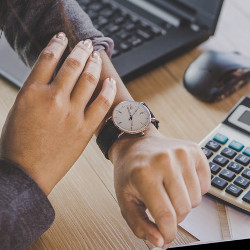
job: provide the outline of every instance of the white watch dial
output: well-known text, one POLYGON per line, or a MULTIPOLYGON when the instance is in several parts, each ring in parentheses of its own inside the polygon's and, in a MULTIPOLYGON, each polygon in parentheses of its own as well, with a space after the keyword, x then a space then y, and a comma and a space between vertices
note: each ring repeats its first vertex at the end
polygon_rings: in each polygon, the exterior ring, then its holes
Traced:
POLYGON ((151 116, 150 112, 147 107, 142 104, 143 103, 132 101, 125 101, 117 105, 113 111, 113 114, 112 118, 114 123, 118 128, 124 132, 131 133, 135 134, 143 131, 147 128, 151 121, 151 116))

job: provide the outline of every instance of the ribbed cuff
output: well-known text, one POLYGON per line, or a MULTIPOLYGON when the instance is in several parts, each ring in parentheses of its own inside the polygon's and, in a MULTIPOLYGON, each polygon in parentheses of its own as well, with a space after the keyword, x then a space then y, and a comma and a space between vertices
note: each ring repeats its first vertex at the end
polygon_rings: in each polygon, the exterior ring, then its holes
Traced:
POLYGON ((98 51, 101 50, 105 50, 107 54, 109 57, 110 58, 111 58, 114 48, 114 43, 112 39, 105 37, 100 37, 96 38, 93 38, 92 41, 94 49, 94 50, 98 51))

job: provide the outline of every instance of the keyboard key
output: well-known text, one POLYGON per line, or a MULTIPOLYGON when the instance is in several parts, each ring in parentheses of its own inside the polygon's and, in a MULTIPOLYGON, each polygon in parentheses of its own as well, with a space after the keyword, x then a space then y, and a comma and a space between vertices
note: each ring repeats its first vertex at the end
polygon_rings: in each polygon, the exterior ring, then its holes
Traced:
POLYGON ((235 151, 232 149, 228 148, 224 148, 221 152, 221 155, 226 156, 228 158, 233 159, 236 155, 237 154, 236 151, 235 151))
POLYGON ((151 39, 153 37, 152 34, 146 31, 144 31, 140 29, 138 31, 137 29, 137 34, 144 39, 147 40, 151 39))
POLYGON ((246 169, 242 172, 242 176, 248 178, 246 179, 250 179, 250 169, 248 168, 246 169))
POLYGON ((241 164, 245 166, 247 166, 250 162, 250 157, 249 157, 245 155, 241 154, 237 156, 235 160, 236 161, 241 164))
POLYGON ((130 33, 124 30, 120 30, 122 31, 119 31, 116 35, 117 38, 121 40, 127 39, 130 35, 130 33))
POLYGON ((223 179, 216 176, 211 182, 211 185, 221 190, 223 190, 227 185, 228 184, 227 181, 226 181, 223 179))
POLYGON ((225 191, 230 194, 236 197, 238 197, 243 191, 242 189, 233 184, 230 184, 226 189, 225 191))
POLYGON ((243 155, 244 154, 248 156, 250 156, 250 147, 248 147, 243 151, 243 155))
POLYGON ((224 135, 220 133, 218 133, 214 136, 213 140, 214 140, 222 144, 224 144, 228 141, 228 137, 227 137, 224 135))
POLYGON ((120 48, 124 51, 126 51, 130 49, 130 46, 126 43, 124 42, 119 44, 120 48))
POLYGON ((126 30, 130 32, 136 28, 136 25, 135 24, 131 22, 132 23, 127 23, 125 26, 126 30))
POLYGON ((209 164, 211 171, 212 174, 217 174, 221 169, 221 167, 216 164, 212 162, 209 162, 209 164))
POLYGON ((208 160, 213 154, 214 153, 210 150, 206 148, 202 147, 202 149, 208 160))
POLYGON ((229 144, 229 147, 239 152, 240 151, 244 148, 244 145, 241 143, 237 141, 234 140, 230 142, 232 143, 229 144))
POLYGON ((216 155, 213 160, 214 163, 216 163, 221 166, 225 166, 229 161, 228 159, 223 156, 219 155, 216 155))
POLYGON ((248 203, 250 203, 250 191, 249 191, 244 195, 245 196, 241 199, 247 202, 248 203))
POLYGON ((227 167, 227 169, 228 169, 238 174, 239 173, 243 170, 244 167, 240 164, 233 161, 232 162, 231 161, 227 167))
POLYGON ((134 36, 132 36, 132 37, 128 39, 128 41, 131 45, 135 47, 136 46, 140 45, 142 43, 142 39, 138 38, 134 36))
POLYGON ((234 184, 235 184, 240 187, 244 188, 244 189, 248 187, 250 183, 250 181, 245 178, 241 176, 239 176, 235 179, 234 184))
POLYGON ((233 172, 229 170, 225 169, 224 169, 220 172, 219 176, 224 179, 228 181, 232 181, 236 176, 237 175, 233 172))
POLYGON ((212 140, 210 140, 206 145, 207 148, 215 152, 219 150, 221 146, 220 144, 212 140))

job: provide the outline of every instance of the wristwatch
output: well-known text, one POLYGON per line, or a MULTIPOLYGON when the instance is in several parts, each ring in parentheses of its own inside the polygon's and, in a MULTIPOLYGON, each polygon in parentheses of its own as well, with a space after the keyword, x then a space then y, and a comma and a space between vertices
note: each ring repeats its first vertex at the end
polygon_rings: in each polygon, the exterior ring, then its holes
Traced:
POLYGON ((96 141, 99 147, 108 160, 108 154, 109 150, 113 144, 121 135, 126 134, 133 134, 144 135, 144 131, 148 128, 151 122, 158 130, 159 126, 159 121, 155 117, 146 104, 142 102, 130 101, 125 101, 118 104, 114 109, 111 117, 107 119, 105 124, 98 136, 96 141))

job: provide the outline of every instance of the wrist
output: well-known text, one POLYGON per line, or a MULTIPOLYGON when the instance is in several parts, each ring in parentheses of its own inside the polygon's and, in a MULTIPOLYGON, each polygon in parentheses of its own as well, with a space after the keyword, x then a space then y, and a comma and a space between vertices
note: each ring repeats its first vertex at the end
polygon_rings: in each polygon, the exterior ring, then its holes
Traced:
POLYGON ((112 146, 109 151, 109 158, 112 163, 118 159, 122 156, 126 155, 129 151, 128 150, 129 146, 131 148, 138 143, 139 143, 142 141, 149 140, 153 137, 161 135, 160 134, 160 133, 152 123, 151 123, 146 131, 144 131, 144 135, 133 135, 125 134, 120 137, 112 146))

